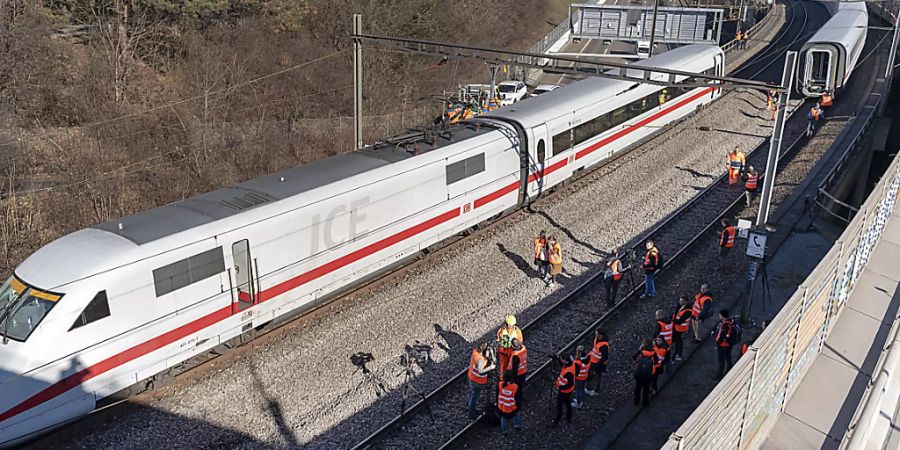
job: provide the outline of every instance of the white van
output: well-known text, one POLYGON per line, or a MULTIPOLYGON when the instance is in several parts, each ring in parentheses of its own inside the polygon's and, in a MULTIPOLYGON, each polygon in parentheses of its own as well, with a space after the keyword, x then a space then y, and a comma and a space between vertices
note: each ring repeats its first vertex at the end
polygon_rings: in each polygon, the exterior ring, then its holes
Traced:
POLYGON ((650 41, 646 41, 642 40, 637 42, 637 49, 636 53, 639 58, 643 59, 649 57, 650 53, 650 41))

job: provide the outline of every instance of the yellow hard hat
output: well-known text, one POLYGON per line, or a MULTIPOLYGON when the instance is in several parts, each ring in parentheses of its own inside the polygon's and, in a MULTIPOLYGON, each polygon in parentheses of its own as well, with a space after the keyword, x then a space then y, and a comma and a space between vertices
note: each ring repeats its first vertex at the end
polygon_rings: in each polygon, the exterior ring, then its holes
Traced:
POLYGON ((516 324, 516 317, 513 315, 507 315, 505 321, 507 325, 511 326, 515 326, 516 324))

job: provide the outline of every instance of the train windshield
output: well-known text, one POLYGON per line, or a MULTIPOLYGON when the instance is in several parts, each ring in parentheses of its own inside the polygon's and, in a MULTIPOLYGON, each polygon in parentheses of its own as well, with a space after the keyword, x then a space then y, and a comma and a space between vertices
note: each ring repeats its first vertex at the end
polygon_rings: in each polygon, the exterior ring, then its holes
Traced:
POLYGON ((810 72, 810 81, 817 83, 823 83, 827 82, 829 66, 829 54, 825 52, 817 51, 810 52, 812 58, 810 72))
POLYGON ((4 344, 8 338, 19 341, 25 341, 46 315, 59 300, 61 295, 42 291, 29 286, 13 276, 7 279, 0 288, 0 330, 4 344))

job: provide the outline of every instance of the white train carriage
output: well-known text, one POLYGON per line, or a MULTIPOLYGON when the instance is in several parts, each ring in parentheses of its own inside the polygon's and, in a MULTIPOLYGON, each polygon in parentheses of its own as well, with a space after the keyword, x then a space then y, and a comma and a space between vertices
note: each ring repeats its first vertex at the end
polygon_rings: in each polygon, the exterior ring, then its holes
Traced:
POLYGON ((826 2, 834 13, 833 17, 808 40, 801 49, 800 65, 798 73, 800 92, 807 96, 818 97, 827 92, 834 94, 847 83, 864 49, 867 34, 868 12, 864 2, 856 1, 826 2))
MULTIPOLYGON (((26 259, 0 289, 0 446, 10 446, 84 415, 113 394, 166 371, 191 358, 250 331, 320 306, 340 293, 401 264, 442 240, 526 203, 580 169, 598 162, 718 96, 716 88, 668 88, 670 99, 659 106, 658 86, 592 78, 494 112, 490 117, 406 139, 394 139, 375 146, 250 181, 72 233, 45 246, 26 259)), ((677 49, 641 63, 687 71, 722 73, 722 52, 717 47, 696 45, 677 49)))

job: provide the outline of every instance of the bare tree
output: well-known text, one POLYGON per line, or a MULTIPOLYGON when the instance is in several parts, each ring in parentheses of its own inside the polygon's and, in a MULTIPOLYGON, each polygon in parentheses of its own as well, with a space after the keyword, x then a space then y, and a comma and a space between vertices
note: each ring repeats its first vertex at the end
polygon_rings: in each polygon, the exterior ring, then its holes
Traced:
POLYGON ((94 3, 91 13, 96 26, 98 36, 105 53, 107 60, 113 70, 113 80, 114 100, 118 103, 127 101, 127 89, 130 73, 137 60, 136 54, 144 40, 150 36, 152 29, 145 13, 135 14, 132 0, 109 0, 111 1, 94 3))

